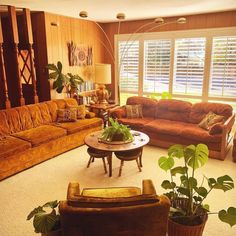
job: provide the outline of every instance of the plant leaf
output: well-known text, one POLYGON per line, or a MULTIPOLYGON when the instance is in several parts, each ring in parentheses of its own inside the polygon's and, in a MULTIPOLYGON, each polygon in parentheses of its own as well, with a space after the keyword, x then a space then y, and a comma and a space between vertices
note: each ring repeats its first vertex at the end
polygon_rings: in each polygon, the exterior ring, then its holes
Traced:
POLYGON ((47 233, 51 231, 56 224, 58 220, 58 219, 57 215, 49 213, 50 214, 40 213, 36 215, 35 216, 33 222, 33 223, 35 230, 36 233, 47 233))
POLYGON ((65 86, 60 86, 62 87, 57 87, 56 91, 59 93, 62 93, 62 91, 64 87, 65 86))
POLYGON ((164 170, 167 171, 171 169, 174 165, 174 159, 171 157, 166 157, 162 156, 158 161, 159 167, 164 170))
POLYGON ((182 185, 187 188, 188 186, 188 178, 184 175, 183 174, 180 178, 181 182, 182 185))
POLYGON ((197 146, 191 145, 187 146, 185 150, 184 151, 184 155, 188 166, 193 167, 191 168, 196 169, 204 165, 208 160, 209 151, 207 146, 204 144, 198 144, 197 146))
POLYGON ((50 207, 52 209, 56 208, 58 206, 59 202, 58 200, 53 200, 55 201, 51 201, 44 204, 43 207, 50 207))
POLYGON ((187 171, 188 170, 187 167, 177 166, 179 167, 176 167, 172 169, 171 170, 171 175, 174 176, 177 174, 185 174, 187 171))
POLYGON ((174 189, 176 186, 177 185, 173 182, 167 181, 169 180, 164 180, 161 185, 163 187, 161 188, 168 189, 174 189))
POLYGON ((58 73, 56 72, 51 72, 49 75, 49 79, 56 79, 58 75, 58 73))
POLYGON ((40 206, 36 208, 32 211, 31 211, 27 217, 27 220, 29 220, 36 215, 36 214, 46 212, 42 209, 44 208, 40 206))
POLYGON ((188 188, 180 187, 176 190, 179 192, 179 193, 188 197, 190 196, 190 190, 188 188))
POLYGON ((216 183, 214 184, 213 182, 212 187, 215 189, 220 189, 224 191, 224 192, 230 190, 234 188, 234 183, 231 177, 227 175, 223 175, 225 176, 218 177, 216 183))
POLYGON ((59 60, 57 63, 57 67, 60 74, 62 71, 62 64, 59 60))
POLYGON ((189 177, 189 181, 188 179, 189 184, 189 188, 193 188, 192 189, 196 187, 197 187, 197 179, 196 179, 193 177, 189 177))
POLYGON ((52 70, 58 72, 58 70, 55 64, 50 64, 46 65, 46 68, 50 70, 52 70))
POLYGON ((178 145, 172 145, 168 150, 168 156, 176 157, 178 158, 182 158, 184 154, 184 150, 182 145, 176 144, 178 145))
POLYGON ((195 187, 194 189, 200 196, 205 197, 206 197, 208 193, 206 188, 204 187, 198 187, 200 188, 195 187))
POLYGON ((198 196, 193 196, 193 200, 194 199, 196 203, 199 202, 203 201, 202 200, 202 198, 198 196))
POLYGON ((202 204, 202 208, 203 208, 207 211, 209 212, 210 210, 210 206, 208 204, 204 204, 203 206, 202 204))
POLYGON ((231 227, 235 225, 236 225, 236 208, 232 207, 229 207, 227 211, 223 210, 221 210, 218 214, 219 219, 224 222, 229 224, 231 227))

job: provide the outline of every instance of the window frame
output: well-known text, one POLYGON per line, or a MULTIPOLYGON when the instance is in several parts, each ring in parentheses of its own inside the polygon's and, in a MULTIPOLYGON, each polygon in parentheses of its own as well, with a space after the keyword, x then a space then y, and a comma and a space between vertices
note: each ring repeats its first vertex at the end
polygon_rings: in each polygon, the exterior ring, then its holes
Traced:
POLYGON ((227 27, 225 28, 215 28, 197 29, 187 30, 171 31, 167 31, 147 33, 126 34, 114 35, 115 45, 115 82, 117 86, 115 86, 116 90, 115 92, 117 101, 119 97, 119 93, 123 93, 119 89, 119 73, 118 50, 118 41, 123 41, 128 40, 132 41, 137 40, 139 41, 139 82, 138 95, 143 96, 151 94, 147 92, 143 93, 143 85, 144 63, 144 40, 166 39, 170 39, 171 41, 170 63, 169 86, 169 93, 175 98, 188 98, 199 99, 203 101, 212 101, 216 100, 236 102, 236 98, 231 97, 225 97, 209 96, 209 91, 211 71, 211 62, 213 41, 213 37, 228 36, 236 36, 236 27, 227 27), (174 94, 172 88, 173 88, 174 74, 174 61, 175 43, 175 39, 180 38, 193 38, 196 37, 206 37, 205 54, 205 60, 203 84, 202 91, 202 95, 192 95, 178 94, 174 94))

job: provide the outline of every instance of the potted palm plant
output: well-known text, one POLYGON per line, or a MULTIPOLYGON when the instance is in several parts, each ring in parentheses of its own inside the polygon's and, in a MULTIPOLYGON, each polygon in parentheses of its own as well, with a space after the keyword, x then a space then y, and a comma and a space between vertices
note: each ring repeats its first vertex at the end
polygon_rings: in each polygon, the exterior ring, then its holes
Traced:
POLYGON ((61 234, 60 215, 56 212, 59 210, 55 209, 58 207, 59 202, 57 200, 49 202, 48 202, 43 205, 44 206, 39 206, 31 211, 27 217, 27 221, 33 218, 33 225, 36 233, 41 233, 42 236, 59 236, 63 235, 61 234))
MULTIPOLYGON (((197 145, 191 145, 184 147, 181 145, 173 145, 168 150, 168 156, 162 156, 158 161, 159 167, 165 171, 170 172, 170 180, 164 180, 161 185, 165 189, 169 191, 165 194, 169 197, 172 206, 171 208, 168 225, 168 235, 183 236, 189 236, 196 235, 201 236, 203 232, 205 224, 208 218, 209 209, 209 205, 205 204, 204 203, 208 195, 214 190, 222 190, 225 192, 234 188, 234 183, 231 177, 227 175, 220 176, 216 179, 203 176, 202 180, 198 182, 195 171, 206 164, 208 160, 209 151, 207 146, 204 144, 199 144, 197 145), (174 165, 182 161, 182 165, 174 165), (178 174, 179 178, 175 179, 178 174)), ((236 223, 236 208, 230 207, 226 210, 222 210, 217 213, 220 220, 234 226, 236 223)))

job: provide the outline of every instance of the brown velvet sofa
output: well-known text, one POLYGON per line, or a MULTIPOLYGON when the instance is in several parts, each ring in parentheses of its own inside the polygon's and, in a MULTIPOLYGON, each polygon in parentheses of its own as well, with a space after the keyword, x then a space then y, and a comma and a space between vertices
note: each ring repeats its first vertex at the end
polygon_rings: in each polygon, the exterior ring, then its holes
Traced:
POLYGON ((68 105, 73 106, 77 105, 76 100, 68 98, 69 99, 61 99, 8 109, 0 111, 0 180, 19 172, 41 162, 84 144, 84 137, 91 132, 102 129, 102 121, 100 118, 82 119, 75 122, 61 123, 57 123, 57 109, 63 109, 68 105))
POLYGON ((61 201, 59 207, 60 216, 63 234, 65 236, 166 236, 168 216, 170 205, 169 199, 165 195, 158 196, 151 180, 143 180, 143 185, 142 189, 135 187, 122 187, 99 189, 84 189, 81 193, 79 183, 70 183, 68 187, 67 197, 67 201, 61 201))
POLYGON ((210 151, 210 157, 222 160, 225 159, 229 147, 230 137, 231 139, 230 132, 235 120, 235 116, 230 105, 217 103, 202 102, 194 104, 184 101, 172 99, 168 100, 159 100, 159 101, 150 98, 133 96, 127 99, 127 105, 134 105, 141 104, 142 106, 143 118, 136 118, 130 119, 126 117, 126 111, 125 107, 118 107, 110 111, 110 116, 117 119, 121 123, 128 125, 133 129, 142 131, 150 136, 150 144, 166 148, 174 144, 180 144, 185 145, 203 143, 207 145, 210 151), (224 116, 225 120, 220 133, 214 134, 209 134, 209 132, 199 127, 198 124, 210 110, 216 114, 224 116))

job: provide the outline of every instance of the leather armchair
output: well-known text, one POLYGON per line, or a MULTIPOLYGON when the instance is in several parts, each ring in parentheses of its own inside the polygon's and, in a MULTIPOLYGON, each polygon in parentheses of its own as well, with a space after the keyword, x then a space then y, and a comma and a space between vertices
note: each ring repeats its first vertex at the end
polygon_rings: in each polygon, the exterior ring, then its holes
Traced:
POLYGON ((59 208, 63 233, 64 236, 155 236, 166 236, 168 215, 170 206, 169 199, 165 196, 160 196, 156 195, 155 189, 151 180, 143 180, 143 184, 142 189, 134 187, 130 187, 95 189, 84 189, 80 194, 80 188, 78 183, 70 183, 68 187, 67 200, 60 202, 59 208))

